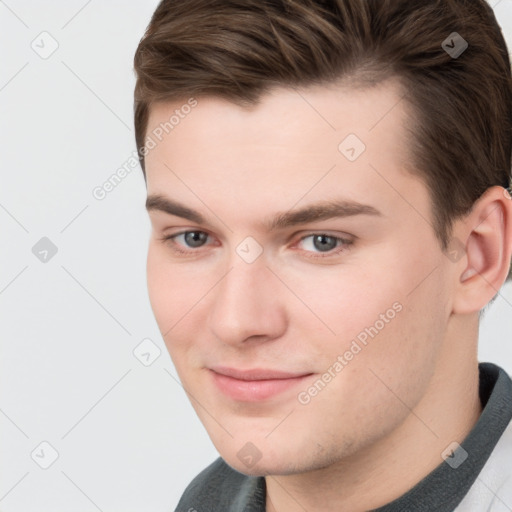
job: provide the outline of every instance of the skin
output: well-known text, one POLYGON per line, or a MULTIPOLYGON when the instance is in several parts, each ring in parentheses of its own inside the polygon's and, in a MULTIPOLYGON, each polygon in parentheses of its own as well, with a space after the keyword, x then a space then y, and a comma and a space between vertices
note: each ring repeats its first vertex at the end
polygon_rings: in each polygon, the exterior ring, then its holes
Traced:
MULTIPOLYGON (((397 83, 390 81, 364 91, 344 87, 318 86, 299 90, 277 88, 266 94, 259 105, 247 110, 220 98, 206 97, 146 156, 147 193, 164 195, 201 213, 206 222, 195 222, 157 210, 149 210, 152 229, 147 258, 148 291, 153 312, 183 386, 217 450, 227 463, 242 473, 267 476, 267 510, 367 511, 397 499, 443 461, 441 454, 452 441, 462 442, 479 417, 477 344, 479 311, 497 292, 506 278, 512 250, 512 202, 502 187, 492 187, 481 197, 469 215, 455 222, 453 234, 466 248, 461 258, 450 258, 442 251, 432 227, 431 202, 423 180, 411 174, 405 127, 410 113, 397 83), (218 364, 238 369, 261 368, 312 374, 298 385, 258 403, 233 400, 215 386, 210 368, 218 364), (374 206, 382 215, 356 215, 295 225, 273 232, 261 226, 264 219, 322 201, 341 198, 374 206), (309 389, 350 347, 352 341, 398 302, 402 309, 306 404, 299 403, 298 393, 309 389), (349 132, 357 134, 367 149, 352 163, 337 148, 349 132), (235 250, 249 236, 255 239, 264 251, 253 263, 246 263, 235 250), (262 457, 250 468, 236 456, 238 451, 250 441, 262 457), (325 252, 309 235, 322 234, 351 240, 325 252), (163 242, 162 238, 188 230, 208 233, 203 246, 191 246, 183 235, 163 242)), ((147 134, 170 117, 184 102, 159 103, 152 107, 147 134)))

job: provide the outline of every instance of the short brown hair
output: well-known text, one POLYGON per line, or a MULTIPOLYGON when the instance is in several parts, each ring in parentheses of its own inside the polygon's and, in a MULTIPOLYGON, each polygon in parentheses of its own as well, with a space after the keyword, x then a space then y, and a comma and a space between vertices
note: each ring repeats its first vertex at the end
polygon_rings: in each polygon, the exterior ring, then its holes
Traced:
POLYGON ((435 232, 443 249, 447 248, 453 220, 468 213, 477 199, 491 186, 509 187, 511 183, 512 131, 512 82, 509 56, 503 35, 490 6, 482 0, 161 0, 135 53, 134 66, 137 77, 134 110, 135 135, 141 166, 145 177, 144 148, 150 106, 155 101, 174 101, 188 97, 219 96, 240 105, 255 105, 272 86, 302 86, 328 84, 347 76, 353 83, 369 86, 392 77, 398 78, 407 92, 407 100, 415 113, 414 134, 411 149, 416 173, 423 178, 431 197, 435 232), (469 45, 461 55, 453 55, 444 48, 454 47, 453 35, 469 45))

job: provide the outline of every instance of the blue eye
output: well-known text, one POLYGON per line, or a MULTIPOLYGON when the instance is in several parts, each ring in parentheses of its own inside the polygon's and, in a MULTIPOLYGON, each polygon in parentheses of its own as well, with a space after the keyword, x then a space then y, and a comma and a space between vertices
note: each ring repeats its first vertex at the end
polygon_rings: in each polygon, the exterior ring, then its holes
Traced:
POLYGON ((348 248, 354 241, 322 233, 315 233, 304 236, 300 239, 299 243, 303 243, 306 248, 305 252, 307 258, 325 258, 339 255, 342 252, 348 249, 348 248))
POLYGON ((184 242, 186 247, 195 248, 201 247, 204 243, 207 238, 208 238, 208 234, 202 231, 185 231, 183 232, 163 237, 161 240, 165 242, 171 242, 173 250, 179 253, 186 254, 196 251, 188 251, 179 248, 184 245, 180 243, 176 243, 176 241, 179 237, 183 237, 184 242))
MULTIPOLYGON (((324 233, 313 233, 302 237, 297 244, 302 244, 306 248, 301 251, 308 258, 323 258, 336 256, 347 249, 354 241, 324 233)), ((200 251, 195 250, 205 245, 209 237, 207 232, 196 230, 191 230, 167 236, 160 239, 164 242, 169 242, 173 251, 180 254, 191 255, 200 251)))
POLYGON ((198 231, 188 231, 175 236, 176 238, 183 235, 185 243, 190 247, 196 248, 202 246, 205 241, 209 236, 204 232, 198 231))
POLYGON ((313 248, 322 252, 328 251, 332 250, 336 248, 340 239, 336 237, 324 234, 316 234, 312 235, 309 235, 301 239, 302 242, 310 238, 312 243, 308 244, 310 248, 313 248))

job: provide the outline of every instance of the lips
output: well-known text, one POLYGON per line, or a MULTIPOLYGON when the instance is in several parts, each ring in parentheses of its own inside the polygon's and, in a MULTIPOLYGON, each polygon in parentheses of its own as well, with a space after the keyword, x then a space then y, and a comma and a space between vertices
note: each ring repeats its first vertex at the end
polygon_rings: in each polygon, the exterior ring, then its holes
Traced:
POLYGON ((301 373, 285 372, 278 370, 257 368, 253 369, 243 370, 225 367, 215 367, 210 369, 213 381, 221 392, 234 400, 239 401, 252 402, 266 400, 293 388, 302 383, 302 381, 311 375, 311 373, 301 373))

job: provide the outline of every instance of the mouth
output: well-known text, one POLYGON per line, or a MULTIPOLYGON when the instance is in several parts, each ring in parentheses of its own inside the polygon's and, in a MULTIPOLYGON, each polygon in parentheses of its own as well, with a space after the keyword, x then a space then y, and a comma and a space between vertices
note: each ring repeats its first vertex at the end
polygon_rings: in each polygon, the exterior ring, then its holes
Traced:
POLYGON ((312 373, 293 373, 267 369, 257 369, 242 370, 224 367, 210 368, 210 373, 215 384, 220 391, 233 400, 245 402, 254 402, 266 400, 302 384, 304 380, 312 375, 312 373))

